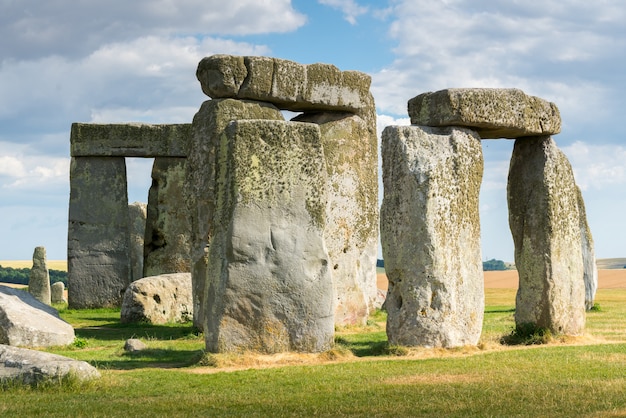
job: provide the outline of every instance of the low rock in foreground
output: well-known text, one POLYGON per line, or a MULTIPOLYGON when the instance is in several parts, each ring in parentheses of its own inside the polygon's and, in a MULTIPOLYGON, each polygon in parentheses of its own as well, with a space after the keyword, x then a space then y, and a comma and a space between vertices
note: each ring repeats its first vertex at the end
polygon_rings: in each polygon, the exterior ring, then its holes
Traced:
POLYGON ((0 383, 11 382, 16 382, 28 385, 33 385, 41 382, 50 381, 61 381, 67 378, 76 379, 81 382, 91 380, 100 377, 100 373, 94 367, 83 361, 79 361, 62 356, 43 352, 4 345, 0 345, 0 383))

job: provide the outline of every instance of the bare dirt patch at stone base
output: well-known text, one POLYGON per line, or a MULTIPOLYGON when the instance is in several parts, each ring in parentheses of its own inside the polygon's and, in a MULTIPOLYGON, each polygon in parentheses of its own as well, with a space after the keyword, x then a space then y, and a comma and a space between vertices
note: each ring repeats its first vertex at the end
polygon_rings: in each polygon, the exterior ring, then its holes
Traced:
MULTIPOLYGON (((505 271, 488 271, 484 272, 485 282, 485 288, 517 289, 518 285, 518 272, 515 270, 507 270, 505 271)), ((626 288, 626 269, 598 269, 598 279, 599 289, 611 289, 626 288)), ((380 272, 377 276, 377 284, 379 289, 386 291, 388 286, 386 275, 380 272)))

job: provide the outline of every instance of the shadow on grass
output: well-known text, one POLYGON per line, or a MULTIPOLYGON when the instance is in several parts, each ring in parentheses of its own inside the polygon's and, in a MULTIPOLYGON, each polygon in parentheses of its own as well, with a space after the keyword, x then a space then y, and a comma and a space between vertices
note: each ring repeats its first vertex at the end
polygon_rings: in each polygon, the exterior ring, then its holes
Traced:
POLYGON ((484 312, 485 314, 496 313, 513 313, 515 312, 515 308, 503 308, 499 307, 497 308, 486 308, 484 312))
POLYGON ((138 324, 124 324, 117 322, 111 322, 92 326, 75 327, 75 333, 77 337, 104 340, 125 340, 131 338, 147 338, 157 340, 169 340, 185 338, 196 338, 198 335, 197 329, 190 324, 166 325, 138 324))
POLYGON ((387 340, 375 339, 363 340, 365 339, 353 339, 347 336, 343 337, 336 337, 334 342, 338 345, 352 352, 357 357, 381 356, 387 354, 388 344, 387 340))
POLYGON ((133 370, 147 368, 173 369, 178 368, 188 367, 198 363, 204 354, 203 350, 184 350, 162 349, 146 349, 140 351, 124 353, 119 360, 91 361, 93 365, 101 369, 116 370, 133 370))

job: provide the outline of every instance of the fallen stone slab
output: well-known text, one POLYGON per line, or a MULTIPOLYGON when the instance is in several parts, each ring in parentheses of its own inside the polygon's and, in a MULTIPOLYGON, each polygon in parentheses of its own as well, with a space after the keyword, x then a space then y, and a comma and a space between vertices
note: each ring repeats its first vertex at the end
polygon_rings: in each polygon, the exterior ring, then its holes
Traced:
POLYGON ((193 319, 193 309, 191 273, 173 273, 146 277, 131 283, 125 292, 121 309, 121 323, 127 323, 145 322, 154 324, 175 323, 184 323, 193 319))
POLYGON ((408 111, 412 124, 435 127, 454 126, 468 127, 476 131, 482 139, 507 138, 512 139, 529 136, 551 135, 558 134, 561 129, 561 120, 559 110, 555 104, 534 96, 529 96, 519 89, 469 88, 453 88, 432 92, 423 93, 409 100, 408 105, 408 111))
POLYGON ((0 286, 0 344, 5 344, 13 346, 32 347, 41 347, 65 345, 70 344, 74 341, 75 335, 73 327, 61 319, 55 309, 39 301, 27 292, 17 289, 10 288, 5 286, 0 286))
POLYGON ((15 382, 27 385, 33 385, 41 382, 50 381, 56 381, 60 382, 66 378, 76 379, 81 382, 99 378, 100 374, 97 369, 86 362, 73 359, 59 355, 5 345, 0 345, 0 383, 15 382))
POLYGON ((342 71, 333 65, 319 63, 306 65, 286 60, 267 57, 220 55, 214 55, 200 60, 197 71, 197 77, 205 94, 212 98, 231 98, 257 100, 271 103, 282 109, 297 111, 313 110, 346 111, 355 113, 373 107, 373 101, 370 91, 371 77, 367 74, 355 71, 342 71))

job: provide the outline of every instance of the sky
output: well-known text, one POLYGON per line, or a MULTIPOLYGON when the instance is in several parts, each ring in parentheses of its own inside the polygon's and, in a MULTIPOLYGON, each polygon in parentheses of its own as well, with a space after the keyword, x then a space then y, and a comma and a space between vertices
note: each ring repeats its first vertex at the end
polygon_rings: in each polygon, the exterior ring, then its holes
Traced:
MULTIPOLYGON (((66 0, 0 0, 0 225, 0 260, 29 260, 36 246, 46 246, 48 260, 66 259, 69 191, 69 135, 72 122, 101 123, 189 123, 205 99, 195 75, 197 64, 203 57, 218 54, 271 56, 308 64, 319 62, 334 64, 342 70, 356 70, 370 74, 377 111, 377 128, 408 124, 407 101, 420 93, 455 87, 515 88, 558 104, 562 119, 562 132, 553 138, 572 164, 577 184, 581 187, 598 258, 626 257, 626 138, 621 123, 626 116, 626 8, 624 0, 544 0, 536 3, 523 0, 271 0, 112 0, 97 2, 66 0)), ((483 145, 485 168, 480 200, 483 259, 514 260, 514 248, 508 224, 506 184, 513 140, 484 140, 483 145)), ((151 159, 128 159, 129 201, 146 201, 150 182, 151 159)))

